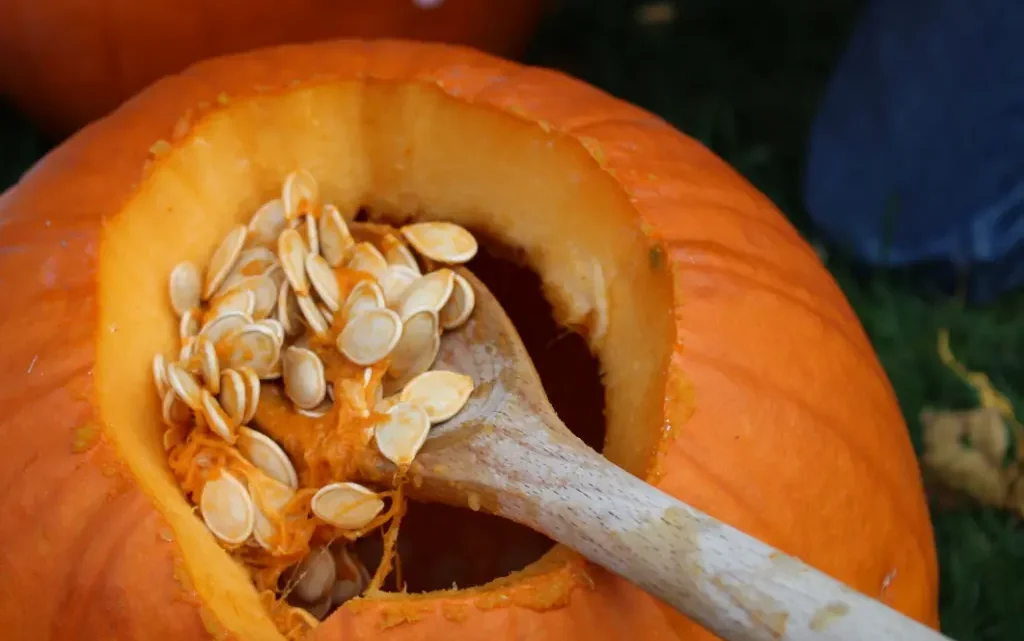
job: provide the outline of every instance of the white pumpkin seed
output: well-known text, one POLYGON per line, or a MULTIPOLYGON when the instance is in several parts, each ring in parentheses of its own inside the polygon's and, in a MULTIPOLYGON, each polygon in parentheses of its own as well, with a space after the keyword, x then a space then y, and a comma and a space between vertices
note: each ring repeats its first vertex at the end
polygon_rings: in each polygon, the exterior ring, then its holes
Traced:
POLYGON ((304 295, 308 293, 308 285, 305 267, 305 258, 309 252, 304 241, 299 233, 293 229, 287 229, 278 237, 278 255, 285 277, 297 295, 304 295))
POLYGON ((352 270, 359 271, 369 274, 375 279, 379 279, 381 275, 388 266, 387 262, 381 253, 374 245, 366 241, 354 244, 349 253, 349 257, 346 267, 352 270))
POLYGON ((293 220, 304 214, 315 213, 319 208, 319 188, 316 180, 307 170, 298 170, 291 173, 285 178, 282 189, 282 198, 286 220, 293 220))
POLYGON ((162 417, 164 422, 168 427, 179 426, 187 426, 192 416, 192 412, 186 403, 184 403, 174 390, 168 389, 162 399, 162 417))
POLYGON ((449 419, 459 412, 465 405, 473 391, 474 385, 472 378, 464 374, 443 370, 435 370, 419 374, 405 386, 400 395, 402 402, 414 404, 424 409, 433 425, 449 419))
POLYGON ((379 283, 384 295, 386 305, 394 310, 401 301, 403 295, 410 285, 420 277, 419 273, 403 265, 389 265, 379 278, 379 283))
POLYGON ((252 318, 240 312, 228 312, 208 321, 199 332, 199 336, 205 337, 215 344, 218 347, 223 339, 228 338, 253 323, 252 318))
POLYGON ((199 306, 201 298, 201 279, 199 269, 191 261, 183 261, 172 269, 169 280, 169 291, 171 306, 179 317, 183 315, 188 311, 199 306))
POLYGON ((268 248, 263 246, 257 246, 242 251, 234 267, 216 292, 215 296, 221 295, 235 288, 242 280, 255 276, 269 276, 281 268, 276 254, 268 248))
POLYGON ((308 278, 313 288, 322 301, 333 312, 340 310, 340 290, 336 275, 325 259, 317 254, 310 253, 306 258, 305 266, 308 278))
POLYGON ((181 317, 179 323, 179 338, 184 341, 195 338, 199 331, 199 308, 193 308, 186 311, 181 317))
POLYGON ((181 400, 185 402, 190 408, 196 411, 201 410, 202 402, 201 389, 194 376, 190 373, 179 363, 169 363, 166 368, 168 383, 181 400))
POLYGON ((388 410, 385 420, 375 425, 375 438, 378 449, 383 456, 399 467, 404 467, 409 465, 424 443, 429 432, 431 424, 426 410, 418 405, 407 402, 400 402, 388 410))
POLYGON ((241 544, 251 535, 254 525, 254 507, 250 496, 244 484, 230 472, 222 471, 218 477, 206 483, 203 488, 200 500, 200 512, 208 528, 217 538, 231 545, 241 544))
POLYGON ((326 546, 318 546, 310 550, 309 554, 296 566, 294 575, 297 579, 292 593, 300 599, 308 603, 320 601, 326 596, 328 597, 336 579, 335 559, 326 546))
POLYGON ((260 325, 251 324, 229 338, 224 353, 224 366, 231 368, 238 368, 244 366, 252 368, 260 378, 269 377, 278 363, 280 355, 280 349, 273 331, 260 325))
POLYGON ((327 386, 325 376, 324 365, 317 355, 311 350, 293 346, 289 346, 282 355, 283 380, 285 392, 289 399, 298 407, 309 410, 318 406, 325 399, 327 386))
MULTIPOLYGON (((319 405, 311 409, 296 408, 296 411, 301 415, 310 418, 320 418, 326 415, 333 408, 333 402, 331 398, 326 397, 319 405)), ((327 390, 331 389, 329 385, 327 390)))
POLYGON ((301 332, 301 321, 302 317, 294 294, 289 283, 285 280, 279 287, 278 301, 277 306, 277 319, 284 330, 286 336, 292 336, 301 332))
POLYGON ((166 394, 168 389, 168 385, 166 373, 166 361, 162 353, 156 353, 153 358, 152 367, 154 381, 157 389, 158 396, 162 399, 166 394))
POLYGON ((248 225, 248 245, 255 246, 273 247, 276 243, 277 238, 285 228, 286 222, 283 201, 278 198, 267 202, 256 211, 251 218, 248 225))
POLYGON ((391 352, 388 373, 392 378, 408 380, 417 375, 430 369, 438 353, 440 346, 437 315, 431 310, 424 309, 410 315, 403 323, 402 335, 395 349, 391 352))
POLYGON ((247 228, 243 225, 236 225, 228 233, 214 252, 207 269, 202 299, 207 300, 214 294, 230 273, 239 257, 247 235, 247 228))
POLYGON ((237 371, 242 376, 245 392, 245 409, 242 423, 247 423, 251 421, 255 415, 257 410, 260 397, 261 385, 260 379, 256 372, 250 367, 242 366, 237 371))
POLYGON ((297 295, 297 303, 300 311, 307 324, 314 333, 318 335, 325 335, 329 330, 330 326, 315 302, 312 297, 305 295, 297 295))
POLYGON ((255 301, 251 317, 255 320, 263 320, 271 315, 277 303, 278 289, 272 278, 266 274, 246 277, 237 282, 231 291, 251 291, 254 295, 255 301))
POLYGON ((338 528, 349 530, 356 530, 366 526, 384 509, 384 503, 373 491, 356 483, 348 482, 340 482, 323 486, 311 499, 311 508, 315 515, 324 521, 338 528))
POLYGON ((331 267, 338 267, 346 260, 349 251, 355 243, 345 222, 338 209, 332 205, 324 205, 319 221, 319 228, 320 252, 331 267))
POLYGON ((285 332, 283 326, 277 319, 268 318, 259 321, 255 324, 268 328, 272 331, 280 348, 283 345, 285 338, 285 332))
POLYGON ((202 405, 201 409, 202 415, 212 431, 229 443, 235 443, 237 436, 237 429, 239 426, 225 411, 220 405, 216 398, 206 389, 201 389, 201 399, 202 405))
POLYGON ((179 351, 178 361, 181 363, 186 364, 190 361, 192 355, 194 344, 194 339, 190 338, 191 339, 185 339, 179 351))
POLYGON ((231 369, 221 370, 219 389, 220 388, 218 399, 220 405, 227 415, 230 423, 240 425, 247 422, 248 392, 245 379, 239 371, 231 369))
POLYGON ((334 313, 322 303, 317 303, 317 308, 320 312, 325 321, 329 326, 333 325, 334 317, 334 313))
POLYGON ((304 225, 307 245, 311 254, 319 255, 320 251, 320 245, 317 222, 316 218, 311 214, 304 215, 304 225))
POLYGON ((355 285, 346 300, 343 311, 344 317, 350 320, 361 313, 371 309, 383 308, 385 305, 385 299, 382 291, 380 287, 376 282, 368 280, 363 280, 355 285))
POLYGON ((207 314, 210 319, 231 312, 240 312, 249 317, 253 316, 256 306, 256 294, 251 289, 246 289, 234 288, 213 298, 209 304, 209 310, 207 314))
POLYGON ((475 292, 467 279, 456 273, 454 277, 454 285, 452 293, 448 300, 439 312, 439 321, 444 330, 454 330, 466 322, 472 313, 475 306, 475 292))
POLYGON ((243 426, 239 428, 237 444, 239 452, 257 468, 272 479, 292 489, 298 488, 298 479, 296 470, 283 449, 273 439, 258 431, 243 426))
POLYGON ((204 337, 196 338, 196 354, 200 360, 200 371, 206 387, 211 393, 215 395, 219 393, 220 385, 220 372, 219 363, 214 344, 208 339, 204 337))
POLYGON ((383 252, 383 254, 388 264, 392 266, 402 266, 408 268, 417 276, 421 275, 421 271, 415 257, 406 245, 392 235, 386 237, 387 242, 383 252))
POLYGON ((249 489, 255 510, 254 527, 252 537, 263 549, 274 550, 271 541, 277 532, 277 527, 271 518, 285 508, 294 495, 294 490, 290 487, 271 478, 264 474, 252 474, 249 483, 249 489))
POLYGON ((404 319, 416 312, 427 309, 437 313, 444 307, 452 293, 454 286, 454 272, 447 268, 441 268, 419 278, 407 287, 402 297, 399 307, 400 316, 404 319))
POLYGON ((337 348, 347 358, 355 364, 365 366, 372 365, 387 357, 397 344, 402 332, 402 321, 396 313, 386 307, 368 310, 349 320, 337 338, 337 348))
POLYGON ((461 264, 470 260, 477 254, 478 246, 476 239, 465 228, 450 222, 421 222, 403 226, 400 231, 412 247, 422 255, 437 262, 452 264, 461 264))

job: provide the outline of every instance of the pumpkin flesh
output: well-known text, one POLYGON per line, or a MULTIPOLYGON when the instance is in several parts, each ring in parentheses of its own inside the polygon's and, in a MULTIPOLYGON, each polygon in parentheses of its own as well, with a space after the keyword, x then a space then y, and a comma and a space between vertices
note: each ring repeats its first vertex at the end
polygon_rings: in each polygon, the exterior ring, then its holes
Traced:
MULTIPOLYGON (((518 247, 541 279, 558 321, 583 333, 600 360, 607 394, 605 454, 620 466, 925 621, 935 621, 934 554, 913 458, 895 403, 853 315, 803 243, 759 195, 703 150, 648 115, 548 72, 527 72, 483 56, 470 56, 475 73, 466 75, 467 52, 440 48, 339 43, 216 61, 159 85, 77 138, 0 203, 26 239, 33 223, 52 214, 65 234, 80 227, 98 252, 79 277, 63 262, 57 273, 96 300, 80 326, 61 334, 70 383, 94 407, 50 422, 38 437, 28 437, 23 417, 12 418, 13 450, 0 455, 5 470, 41 455, 38 471, 86 486, 62 496, 70 516, 107 492, 117 495, 132 555, 95 568, 101 590, 80 602, 109 616, 129 586, 158 584, 143 595, 133 592, 127 614, 107 624, 82 613, 84 639, 108 624, 114 636, 182 634, 200 626, 249 639, 280 639, 243 570, 231 562, 192 512, 166 465, 149 367, 153 352, 171 352, 177 333, 166 302, 166 275, 180 259, 202 263, 225 232, 275 194, 285 173, 304 166, 319 179, 325 199, 350 212, 365 204, 375 215, 448 219, 518 247), (59 438, 83 423, 100 433, 83 448, 92 460, 73 478, 78 459, 59 438), (336 79, 289 87, 296 75, 312 77, 333 59, 352 69, 336 79), (137 150, 91 170, 119 134, 137 150), (223 94, 231 99, 189 117, 187 108, 223 94), (839 377, 854 377, 857 395, 835 397, 839 377), (809 335, 822 343, 825 356, 800 349, 809 335), (155 621, 144 606, 178 603, 155 621), (154 157, 145 177, 132 187, 148 149, 154 157), (830 488, 808 487, 806 479, 828 474, 830 488), (256 83, 281 88, 258 96, 247 89, 256 83), (123 510, 147 515, 132 527, 123 510), (92 369, 94 389, 75 368, 92 369), (725 356, 733 351, 745 358, 742 368, 725 356), (66 196, 46 192, 62 180, 66 196), (762 515, 756 504, 776 506, 762 515)), ((535 631, 535 638, 620 637, 640 629, 651 639, 707 634, 635 589, 558 547, 524 572, 467 591, 377 596, 350 602, 320 627, 319 635, 411 639, 455 634, 484 640, 535 631)), ((20 497, 21 515, 48 539, 63 527, 88 541, 105 533, 43 513, 42 504, 20 497)), ((41 366, 53 356, 43 348, 59 326, 44 323, 28 332, 4 364, 41 349, 41 366)), ((3 256, 3 274, 43 266, 56 246, 42 244, 27 256, 3 256)), ((70 303, 35 295, 27 288, 13 291, 14 300, 55 312, 70 303)), ((24 574, 41 589, 59 580, 60 564, 24 574)), ((70 564, 78 547, 66 545, 50 551, 70 564)), ((61 620, 56 604, 46 603, 38 617, 61 620)), ((0 620, 32 627, 11 607, 0 620)), ((26 541, 8 527, 0 526, 2 541, 26 541)), ((24 568, 9 556, 1 567, 24 568)))

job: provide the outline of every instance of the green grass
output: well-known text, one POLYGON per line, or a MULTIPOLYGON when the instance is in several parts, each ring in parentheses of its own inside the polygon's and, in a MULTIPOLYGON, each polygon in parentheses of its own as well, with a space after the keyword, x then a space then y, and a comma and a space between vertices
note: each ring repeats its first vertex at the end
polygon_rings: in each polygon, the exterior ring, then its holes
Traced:
MULTIPOLYGON (((800 204, 798 188, 806 130, 826 80, 852 26, 859 4, 848 0, 684 0, 678 3, 678 17, 671 25, 641 26, 633 19, 637 3, 626 0, 562 0, 561 8, 546 20, 526 59, 531 62, 560 68, 657 113, 715 150, 775 201, 805 235, 815 238, 800 204)), ((1018 295, 982 309, 965 308, 956 300, 928 290, 913 272, 856 271, 840 254, 832 250, 826 263, 859 315, 896 390, 916 446, 921 442, 917 416, 922 407, 965 408, 976 404, 975 395, 941 365, 936 353, 936 331, 941 327, 950 327, 954 352, 972 369, 984 370, 1020 409, 1024 404, 1024 295, 1018 295)), ((1000 641, 1020 638, 1024 618, 1024 531, 1015 516, 982 508, 939 509, 933 504, 933 517, 941 571, 941 613, 944 632, 960 641, 1000 641)), ((0 110, 0 187, 11 182, 50 146, 18 114, 0 110)))

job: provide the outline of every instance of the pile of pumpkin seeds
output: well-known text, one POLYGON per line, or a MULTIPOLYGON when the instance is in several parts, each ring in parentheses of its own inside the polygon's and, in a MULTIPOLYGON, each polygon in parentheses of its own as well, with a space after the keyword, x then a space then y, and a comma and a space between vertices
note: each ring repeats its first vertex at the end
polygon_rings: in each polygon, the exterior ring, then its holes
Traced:
MULTIPOLYGON (((172 361, 159 353, 153 359, 153 373, 162 405, 165 449, 169 451, 190 431, 205 425, 247 464, 244 475, 221 469, 202 485, 197 507, 207 527, 225 547, 256 546, 275 553, 273 511, 283 509, 301 488, 296 467, 279 444, 252 424, 264 385, 280 385, 296 412, 312 417, 325 416, 335 403, 348 404, 355 415, 374 419, 364 438, 401 469, 411 464, 433 425, 449 419, 461 410, 473 390, 472 378, 455 372, 432 370, 443 331, 459 328, 473 312, 475 297, 471 284, 450 267, 469 261, 477 253, 477 242, 467 230, 450 222, 419 222, 357 241, 338 208, 321 202, 318 185, 310 173, 301 170, 286 176, 280 196, 259 208, 247 224, 234 226, 214 251, 204 271, 188 260, 172 268, 169 285, 170 304, 179 319, 180 351, 172 361), (337 351, 363 374, 352 380, 326 381, 324 364, 308 344, 314 339, 332 341, 337 351), (369 389, 373 366, 384 363, 392 394, 385 399, 382 384, 369 389), (357 283, 344 292, 340 282, 357 283), (334 399, 334 387, 344 392, 334 399)), ((292 572, 301 579, 292 589, 314 616, 323 617, 332 606, 358 595, 369 582, 367 573, 342 544, 315 547, 292 572)), ((385 508, 377 491, 344 478, 315 489, 308 506, 318 526, 351 533, 369 525, 385 508)))

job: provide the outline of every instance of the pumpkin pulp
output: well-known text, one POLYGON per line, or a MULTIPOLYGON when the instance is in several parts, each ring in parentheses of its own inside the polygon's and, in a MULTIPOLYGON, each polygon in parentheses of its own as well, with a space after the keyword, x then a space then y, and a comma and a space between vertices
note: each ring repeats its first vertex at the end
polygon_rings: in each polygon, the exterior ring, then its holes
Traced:
MULTIPOLYGON (((327 200, 351 208, 365 203, 374 216, 402 218, 414 214, 451 220, 522 249, 522 257, 539 275, 559 323, 580 330, 600 358, 608 387, 606 455, 627 469, 642 475, 660 441, 665 368, 673 343, 669 275, 636 258, 648 256, 648 242, 626 200, 581 148, 509 116, 445 98, 435 90, 418 86, 341 83, 250 99, 208 114, 155 161, 153 169, 104 232, 100 283, 102 326, 124 329, 100 333, 97 379, 109 439, 172 527, 191 585, 215 621, 247 639, 281 638, 243 568, 231 562, 184 500, 162 452, 158 411, 146 372, 153 352, 170 351, 177 333, 166 303, 166 274, 181 259, 202 263, 230 225, 242 221, 273 195, 283 174, 304 165, 316 174, 327 200), (602 225, 586 225, 588 215, 601 216, 602 225)), ((470 603, 490 602, 538 576, 578 576, 579 558, 560 550, 516 575, 459 593, 470 603)), ((558 590, 518 597, 539 608, 556 606, 586 579, 570 579, 558 590)), ((386 599, 400 611, 403 601, 423 603, 434 597, 427 595, 381 595, 362 600, 386 599)), ((461 597, 448 591, 445 601, 461 597)))

